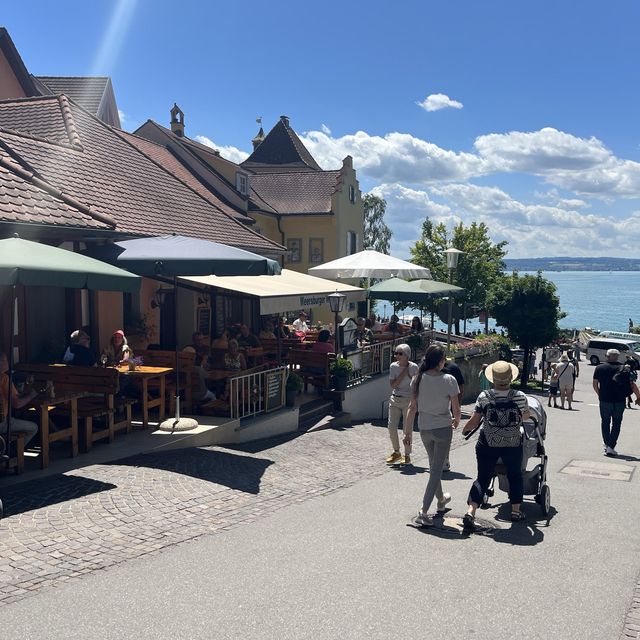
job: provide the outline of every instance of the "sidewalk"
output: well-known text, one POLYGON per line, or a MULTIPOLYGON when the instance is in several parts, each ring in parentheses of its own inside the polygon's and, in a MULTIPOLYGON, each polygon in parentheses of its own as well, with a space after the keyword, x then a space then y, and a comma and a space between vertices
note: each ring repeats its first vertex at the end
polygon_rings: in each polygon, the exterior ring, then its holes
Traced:
MULTIPOLYGON (((39 587, 32 599, 18 593, 0 609, 0 628, 14 638, 237 638, 387 638, 404 634, 436 638, 619 639, 640 569, 640 515, 637 508, 640 411, 627 411, 618 450, 634 460, 612 460, 602 458, 597 413, 590 387, 591 368, 586 365, 578 385, 576 411, 549 410, 550 482, 554 512, 548 525, 533 502, 526 503, 527 523, 514 525, 496 519, 497 507, 479 513, 488 531, 480 535, 461 537, 456 528, 475 467, 472 442, 461 445, 451 453, 452 471, 447 488, 454 495, 446 530, 423 532, 404 525, 417 510, 426 481, 424 452, 417 445, 414 470, 389 470, 380 462, 387 452, 386 428, 369 425, 305 435, 264 450, 200 449, 161 456, 139 456, 127 462, 85 468, 63 478, 114 485, 61 502, 35 507, 42 485, 22 494, 23 508, 0 525, 0 577, 9 557, 21 548, 21 567, 60 552, 75 574, 54 583, 60 588, 39 587), (561 472, 571 461, 582 461, 632 468, 630 482, 612 480, 597 466, 592 477, 561 472), (46 530, 51 546, 37 550, 28 538, 46 530), (58 550, 78 546, 75 555, 58 550), (95 555, 87 556, 86 547, 94 546, 95 555), (95 569, 121 563, 105 572, 95 569)), ((505 498, 499 491, 493 501, 497 504, 505 498)))

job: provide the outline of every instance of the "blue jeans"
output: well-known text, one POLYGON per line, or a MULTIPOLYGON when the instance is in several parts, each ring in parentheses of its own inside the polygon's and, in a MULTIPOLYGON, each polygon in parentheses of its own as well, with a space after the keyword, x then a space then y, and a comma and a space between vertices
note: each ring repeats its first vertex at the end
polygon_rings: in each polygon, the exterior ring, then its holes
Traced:
POLYGON ((625 409, 625 402, 599 402, 601 421, 601 427, 602 437, 604 445, 615 449, 620 432, 624 409, 625 409))

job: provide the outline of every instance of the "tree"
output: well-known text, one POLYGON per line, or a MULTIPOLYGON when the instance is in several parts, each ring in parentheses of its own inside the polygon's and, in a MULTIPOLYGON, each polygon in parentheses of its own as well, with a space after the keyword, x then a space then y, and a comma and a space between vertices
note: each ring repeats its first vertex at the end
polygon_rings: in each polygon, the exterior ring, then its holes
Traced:
POLYGON ((555 284, 543 278, 540 271, 536 276, 530 275, 519 276, 516 271, 510 276, 506 276, 497 281, 489 292, 488 299, 489 310, 498 323, 506 329, 510 339, 520 345, 524 352, 524 359, 520 385, 526 386, 529 369, 529 358, 531 350, 547 345, 559 336, 558 321, 565 315, 561 312, 555 284))
POLYGON ((384 223, 384 218, 387 203, 384 199, 370 193, 364 195, 362 199, 364 208, 364 232, 363 243, 364 249, 369 249, 378 251, 385 254, 389 254, 390 250, 390 242, 392 235, 392 230, 384 223))
MULTIPOLYGON (((427 217, 423 223, 422 236, 410 250, 413 262, 429 268, 435 280, 448 281, 448 274, 444 251, 451 246, 464 252, 459 261, 454 277, 454 284, 465 288, 464 299, 467 303, 483 309, 487 309, 487 293, 493 284, 505 275, 503 259, 506 254, 506 241, 495 243, 489 238, 488 227, 483 223, 474 222, 466 228, 462 222, 456 226, 450 235, 442 222, 436 225, 427 217)), ((459 332, 459 324, 456 320, 456 332, 459 332)))

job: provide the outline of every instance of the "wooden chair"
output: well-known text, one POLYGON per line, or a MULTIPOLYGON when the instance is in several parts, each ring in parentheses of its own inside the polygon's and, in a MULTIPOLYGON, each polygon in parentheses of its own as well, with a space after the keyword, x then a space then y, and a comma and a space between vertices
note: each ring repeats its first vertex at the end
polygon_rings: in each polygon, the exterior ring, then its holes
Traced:
MULTIPOLYGON (((11 434, 9 441, 7 444, 6 457, 4 461, 5 468, 10 469, 14 469, 15 474, 20 474, 24 472, 24 452, 25 448, 24 435, 23 433, 16 432, 11 434), (16 454, 14 458, 11 455, 11 443, 15 443, 16 454)), ((0 465, 3 465, 2 456, 0 456, 0 465)), ((6 441, 6 435, 3 439, 6 441)))
POLYGON ((331 389, 331 375, 330 370, 331 364, 336 358, 335 354, 331 353, 321 353, 308 350, 296 349, 292 349, 290 353, 289 362, 289 367, 302 377, 304 384, 304 389, 306 393, 309 381, 315 386, 327 389, 331 389))

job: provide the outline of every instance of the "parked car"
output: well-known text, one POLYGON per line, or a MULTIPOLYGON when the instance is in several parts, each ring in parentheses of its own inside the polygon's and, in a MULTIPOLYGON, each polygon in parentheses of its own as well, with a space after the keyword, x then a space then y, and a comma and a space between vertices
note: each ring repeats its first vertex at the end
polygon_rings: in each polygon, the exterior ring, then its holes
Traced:
POLYGON ((600 337, 589 340, 585 354, 592 365, 596 365, 606 360, 606 351, 610 349, 617 349, 620 353, 620 360, 624 361, 627 355, 632 356, 640 365, 640 342, 625 339, 609 337, 600 337))

